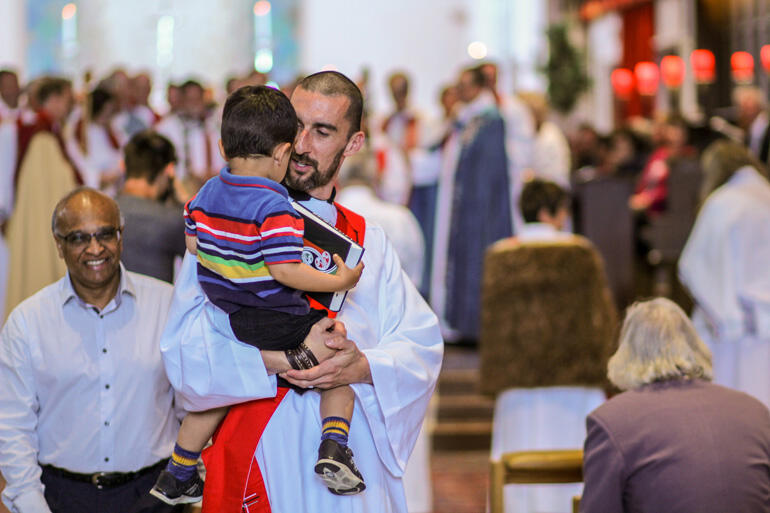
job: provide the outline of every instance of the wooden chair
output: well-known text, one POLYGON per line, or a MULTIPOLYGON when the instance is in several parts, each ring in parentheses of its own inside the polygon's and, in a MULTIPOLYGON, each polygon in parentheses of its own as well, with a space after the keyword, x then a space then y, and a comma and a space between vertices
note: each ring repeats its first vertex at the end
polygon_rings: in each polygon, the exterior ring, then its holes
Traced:
POLYGON ((519 243, 515 240, 502 240, 490 247, 486 254, 482 287, 481 333, 479 342, 481 382, 482 392, 494 396, 512 387, 540 387, 573 386, 602 387, 606 384, 606 362, 614 349, 617 314, 606 279, 601 258, 591 243, 583 237, 575 236, 563 241, 519 243))
MULTIPOLYGON (((555 450, 523 451, 507 453, 502 456, 500 460, 492 460, 490 464, 490 482, 489 495, 490 513, 504 513, 503 488, 506 484, 545 484, 578 483, 583 481, 582 467, 583 459, 583 451, 579 449, 573 450, 555 450)), ((577 512, 578 501, 573 501, 573 511, 577 512)))
MULTIPOLYGON (((1 474, 0 476, 0 493, 4 490, 6 483, 1 474)), ((0 503, 0 513, 10 513, 10 512, 1 501, 0 503)))

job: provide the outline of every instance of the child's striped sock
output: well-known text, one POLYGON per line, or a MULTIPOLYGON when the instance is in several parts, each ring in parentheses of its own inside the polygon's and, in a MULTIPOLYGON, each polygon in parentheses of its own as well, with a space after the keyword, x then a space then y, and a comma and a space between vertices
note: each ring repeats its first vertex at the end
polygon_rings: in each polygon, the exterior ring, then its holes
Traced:
POLYGON ((190 479, 197 470, 197 462, 201 452, 194 452, 188 451, 175 444, 174 450, 166 469, 177 479, 184 482, 190 479))
POLYGON ((322 420, 322 435, 321 440, 332 439, 336 441, 343 446, 347 446, 349 430, 350 428, 349 422, 345 419, 340 417, 328 417, 322 420))

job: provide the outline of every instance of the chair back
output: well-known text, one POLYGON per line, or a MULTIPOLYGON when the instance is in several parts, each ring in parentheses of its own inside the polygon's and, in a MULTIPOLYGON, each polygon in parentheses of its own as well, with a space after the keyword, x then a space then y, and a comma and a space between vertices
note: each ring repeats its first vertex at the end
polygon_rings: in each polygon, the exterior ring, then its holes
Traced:
POLYGON ((583 459, 583 451, 579 449, 555 450, 521 451, 503 454, 501 458, 490 462, 490 489, 489 500, 491 513, 504 513, 503 487, 507 484, 545 484, 578 483, 583 481, 582 467, 583 459))
POLYGON ((587 239, 575 235, 564 241, 519 243, 515 239, 497 242, 486 254, 482 288, 482 308, 480 344, 482 392, 494 395, 506 389, 517 387, 580 386, 606 386, 606 363, 613 350, 617 321, 617 312, 608 287, 601 258, 587 239))

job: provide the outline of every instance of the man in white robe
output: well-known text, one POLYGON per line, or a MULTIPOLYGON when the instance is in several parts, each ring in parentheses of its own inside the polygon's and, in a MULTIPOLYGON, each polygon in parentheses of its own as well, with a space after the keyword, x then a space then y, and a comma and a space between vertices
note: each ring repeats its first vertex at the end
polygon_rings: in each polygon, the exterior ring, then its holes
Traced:
MULTIPOLYGON (((226 315, 206 300, 195 275, 195 257, 187 254, 180 274, 162 348, 169 377, 188 409, 199 410, 261 398, 269 398, 255 403, 268 404, 277 393, 275 371, 297 386, 325 388, 350 383, 357 396, 351 424, 349 445, 355 452, 358 466, 368 486, 360 495, 340 497, 329 492, 313 471, 320 423, 318 394, 288 391, 270 416, 252 457, 258 464, 250 466, 250 472, 261 471, 265 495, 247 496, 240 486, 237 497, 227 498, 235 511, 314 512, 407 512, 401 476, 413 447, 440 369, 443 347, 436 318, 402 270, 397 255, 381 228, 367 223, 363 237, 365 270, 357 286, 351 290, 337 319, 347 327, 347 338, 326 343, 338 352, 308 371, 289 370, 282 353, 274 354, 236 342, 226 315)), ((338 227, 344 210, 329 202, 335 189, 333 181, 344 158, 359 150, 364 141, 360 128, 361 95, 354 83, 337 72, 324 72, 305 78, 291 95, 300 123, 286 181, 297 201, 338 227)), ((203 511, 230 511, 219 507, 219 497, 204 496, 203 511)), ((209 468, 207 487, 217 479, 209 468)))
MULTIPOLYGON (((770 182, 752 166, 746 165, 735 170, 725 183, 713 191, 704 202, 679 261, 679 277, 693 295, 696 305, 693 315, 693 321, 700 335, 709 346, 713 355, 714 382, 746 392, 770 407, 770 253, 770 182)), ((734 160, 736 152, 747 152, 736 144, 720 142, 734 160)))

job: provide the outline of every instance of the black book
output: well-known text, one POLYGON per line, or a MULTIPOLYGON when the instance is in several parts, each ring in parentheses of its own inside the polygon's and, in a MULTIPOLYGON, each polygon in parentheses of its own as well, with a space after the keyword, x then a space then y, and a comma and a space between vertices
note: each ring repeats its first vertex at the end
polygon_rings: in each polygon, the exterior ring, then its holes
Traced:
MULTIPOLYGON (((336 274, 337 267, 332 258, 333 253, 339 255, 348 267, 354 267, 360 262, 365 249, 349 237, 297 202, 291 204, 304 220, 304 245, 302 255, 303 262, 317 270, 331 274, 336 274)), ((340 292, 308 292, 307 295, 322 304, 331 311, 336 312, 340 310, 345 299, 347 291, 340 292)))

